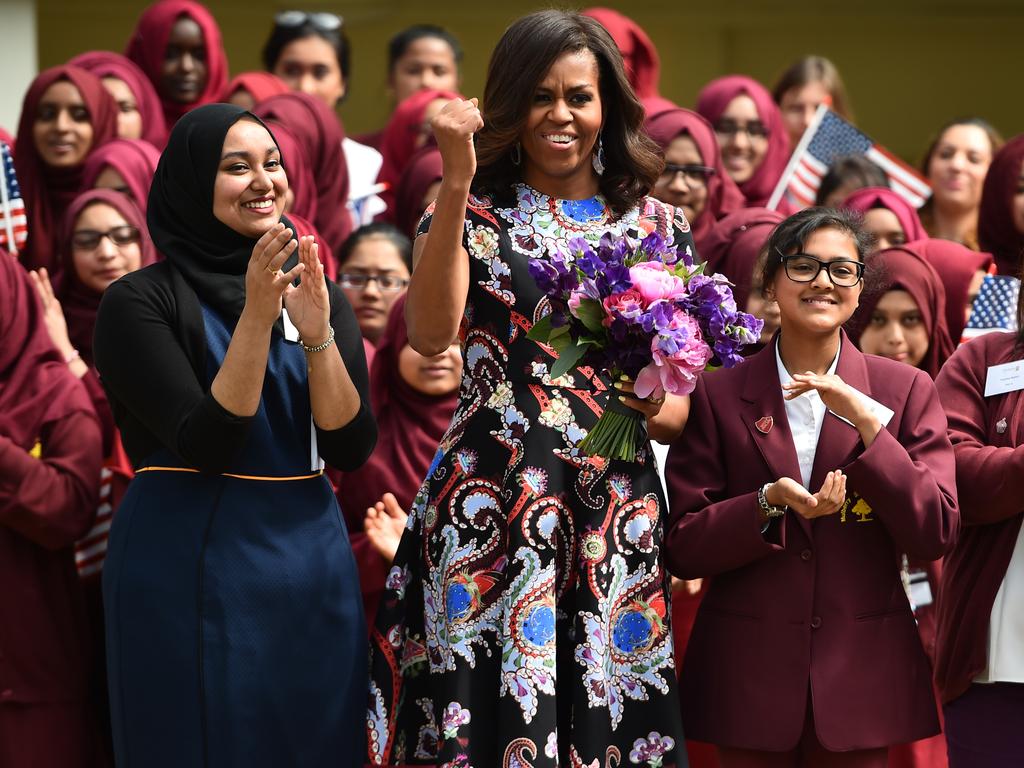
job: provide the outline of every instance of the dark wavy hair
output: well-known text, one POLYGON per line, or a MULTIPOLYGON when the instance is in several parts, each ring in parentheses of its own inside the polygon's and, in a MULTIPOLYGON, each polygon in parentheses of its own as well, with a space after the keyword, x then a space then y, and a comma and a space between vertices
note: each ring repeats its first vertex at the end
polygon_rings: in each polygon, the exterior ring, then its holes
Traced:
POLYGON ((604 112, 602 135, 606 169, 599 181, 599 188, 616 216, 620 216, 636 205, 653 187, 663 167, 658 149, 643 130, 644 110, 628 81, 620 52, 605 28, 593 19, 576 13, 546 9, 520 18, 507 29, 495 49, 489 65, 483 100, 484 126, 476 136, 477 170, 473 190, 491 196, 497 201, 510 199, 512 185, 521 180, 520 168, 512 163, 511 154, 525 126, 536 89, 554 62, 565 53, 589 50, 597 60, 599 72, 599 91, 604 112))

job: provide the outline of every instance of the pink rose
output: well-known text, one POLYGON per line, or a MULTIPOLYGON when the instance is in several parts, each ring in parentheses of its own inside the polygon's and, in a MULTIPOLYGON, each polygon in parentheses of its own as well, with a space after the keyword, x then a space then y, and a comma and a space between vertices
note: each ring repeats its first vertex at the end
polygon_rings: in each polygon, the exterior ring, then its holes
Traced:
POLYGON ((671 299, 683 296, 686 292, 686 285, 684 280, 672 274, 665 269, 664 265, 658 262, 644 262, 631 267, 629 271, 631 280, 648 305, 653 302, 662 299, 671 299))
POLYGON ((609 327, 613 316, 619 316, 628 321, 634 321, 644 310, 647 303, 639 290, 635 286, 624 291, 607 297, 602 301, 606 315, 602 323, 609 327))
POLYGON ((640 371, 636 379, 634 389, 637 397, 644 398, 651 396, 663 397, 666 392, 676 395, 689 395, 695 387, 698 374, 704 370, 713 355, 711 349, 703 340, 697 320, 679 310, 675 315, 670 330, 655 336, 652 342, 652 361, 640 371), (683 334, 687 337, 680 346, 679 339, 683 334))

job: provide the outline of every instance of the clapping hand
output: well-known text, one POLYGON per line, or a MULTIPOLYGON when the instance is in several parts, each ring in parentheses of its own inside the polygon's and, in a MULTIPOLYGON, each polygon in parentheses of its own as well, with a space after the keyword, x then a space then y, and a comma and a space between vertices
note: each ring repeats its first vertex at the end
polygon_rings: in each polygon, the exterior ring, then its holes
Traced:
POLYGON ((835 470, 828 473, 819 491, 813 495, 797 481, 787 477, 781 478, 764 490, 767 503, 776 506, 787 506, 808 520, 833 514, 844 505, 846 497, 846 475, 840 470, 835 470))
POLYGON ((385 493, 381 500, 367 510, 364 522, 364 529, 370 542, 387 562, 392 562, 397 551, 408 517, 407 513, 400 507, 395 496, 391 493, 385 493))
POLYGON ((304 343, 312 346, 327 340, 329 334, 330 308, 329 294, 325 278, 323 265, 318 256, 318 247, 313 236, 303 236, 298 243, 299 267, 303 268, 301 281, 298 286, 288 285, 284 293, 284 305, 291 321, 298 331, 304 343))
POLYGON ((856 390, 844 382, 838 375, 818 374, 807 372, 802 374, 794 374, 791 382, 783 385, 786 400, 791 400, 813 389, 817 391, 824 405, 835 414, 850 422, 861 434, 865 447, 869 446, 881 428, 881 423, 859 395, 856 390))
POLYGON ((279 223, 270 228, 257 242, 253 249, 247 269, 245 280, 246 297, 245 311, 258 319, 268 328, 280 318, 283 295, 293 281, 302 273, 306 266, 300 263, 284 274, 280 269, 298 246, 292 238, 292 231, 279 223))

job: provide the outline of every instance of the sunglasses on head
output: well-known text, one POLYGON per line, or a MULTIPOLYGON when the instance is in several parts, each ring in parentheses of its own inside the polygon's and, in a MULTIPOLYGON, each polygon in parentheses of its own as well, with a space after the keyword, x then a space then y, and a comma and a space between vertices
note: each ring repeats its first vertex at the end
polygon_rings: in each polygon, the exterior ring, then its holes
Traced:
POLYGON ((316 29, 325 32, 335 32, 343 26, 343 18, 335 14, 324 12, 309 12, 297 10, 281 11, 275 15, 275 25, 280 27, 289 28, 299 27, 308 23, 316 29))

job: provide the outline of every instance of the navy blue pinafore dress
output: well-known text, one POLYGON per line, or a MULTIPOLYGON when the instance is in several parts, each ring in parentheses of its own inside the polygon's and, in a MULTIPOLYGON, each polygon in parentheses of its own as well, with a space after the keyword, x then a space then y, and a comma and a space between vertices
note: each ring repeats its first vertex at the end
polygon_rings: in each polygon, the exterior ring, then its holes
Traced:
MULTIPOLYGON (((305 357, 298 344, 273 335, 261 402, 245 445, 227 475, 192 472, 168 451, 152 456, 134 479, 113 521, 104 573, 108 666, 117 768, 348 767, 363 763, 367 645, 357 572, 344 524, 317 452, 310 407, 305 357)), ((227 350, 231 331, 219 315, 203 306, 207 345, 207 383, 212 382, 227 350)))

